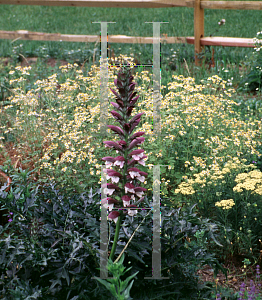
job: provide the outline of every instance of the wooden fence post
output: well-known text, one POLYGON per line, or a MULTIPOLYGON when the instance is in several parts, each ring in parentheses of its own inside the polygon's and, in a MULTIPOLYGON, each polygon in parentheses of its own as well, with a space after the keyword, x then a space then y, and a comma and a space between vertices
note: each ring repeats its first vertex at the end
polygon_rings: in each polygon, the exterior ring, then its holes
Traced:
POLYGON ((199 66, 201 62, 201 57, 200 59, 199 55, 204 49, 204 46, 201 46, 200 42, 200 38, 204 37, 204 9, 200 7, 201 3, 201 0, 195 0, 194 11, 194 35, 195 55, 195 65, 198 66, 199 66))

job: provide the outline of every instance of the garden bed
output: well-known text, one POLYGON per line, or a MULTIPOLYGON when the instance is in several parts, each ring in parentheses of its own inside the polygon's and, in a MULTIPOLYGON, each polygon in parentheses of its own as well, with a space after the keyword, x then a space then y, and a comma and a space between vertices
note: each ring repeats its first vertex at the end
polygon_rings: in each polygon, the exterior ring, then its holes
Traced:
MULTIPOLYGON (((244 261, 254 264, 261 264, 261 239, 259 245, 259 233, 261 206, 259 195, 260 177, 262 162, 260 158, 261 144, 261 108, 257 105, 249 106, 248 101, 237 102, 233 100, 241 96, 216 75, 203 79, 202 84, 196 84, 192 77, 173 76, 168 91, 163 96, 162 123, 165 136, 162 140, 155 140, 151 134, 152 108, 152 100, 148 86, 148 75, 145 71, 137 76, 140 99, 138 109, 133 114, 146 111, 139 131, 146 131, 145 147, 148 157, 147 166, 140 166, 141 170, 149 173, 153 165, 157 163, 169 166, 161 171, 161 196, 163 195, 163 204, 171 209, 181 207, 181 212, 186 213, 185 203, 189 205, 197 204, 196 208, 199 220, 194 216, 189 215, 184 218, 193 218, 194 222, 204 222, 204 217, 212 219, 213 225, 209 225, 214 232, 215 222, 220 226, 216 236, 212 235, 207 242, 200 230, 196 236, 187 228, 193 242, 185 235, 179 247, 191 248, 207 246, 225 268, 229 269, 228 280, 220 271, 215 282, 214 271, 208 264, 198 269, 197 273, 203 281, 216 283, 218 287, 230 288, 233 292, 237 292, 244 280, 249 285, 252 278, 255 282, 255 268, 244 267, 244 261), (248 178, 246 174, 253 176, 255 194, 246 189, 244 201, 240 189, 236 189, 237 184, 242 184, 240 180, 248 178), (223 232, 223 225, 226 231, 231 226, 234 230, 223 232), (228 201, 224 211, 222 208, 224 201, 228 201), (255 239, 250 236, 251 228, 254 232, 255 239), (222 248, 216 247, 215 243, 223 244, 222 248), (251 224, 245 225, 244 216, 251 224), (242 274, 248 268, 247 276, 242 274)), ((65 195, 89 191, 90 187, 99 186, 101 158, 113 153, 103 147, 98 135, 99 116, 98 93, 99 76, 93 71, 93 76, 83 77, 83 68, 70 64, 61 66, 56 73, 36 82, 36 73, 30 73, 30 68, 14 68, 9 72, 12 91, 8 98, 11 102, 2 109, 1 120, 5 136, 0 155, 0 163, 9 176, 16 174, 12 179, 12 186, 28 194, 26 187, 29 183, 43 185, 54 182, 60 187, 66 187, 65 195), (25 177, 23 170, 31 171, 39 167, 36 171, 25 177)), ((145 185, 152 194, 152 173, 145 181, 145 185)), ((55 226, 51 220, 46 219, 46 226, 55 226)), ((173 239, 172 235, 164 240, 168 252, 168 239, 173 239)), ((129 252, 137 269, 139 264, 129 252)), ((51 241, 61 250, 59 241, 51 241)), ((63 219, 62 229, 69 225, 63 219)), ((92 214, 97 215, 95 203, 92 214)), ((194 272, 188 267, 183 276, 188 272, 194 272)), ((111 73, 109 86, 113 85, 111 73)), ((53 59, 50 66, 56 68, 53 59)), ((60 218, 66 217, 60 212, 60 218)), ((112 124, 112 118, 107 121, 112 124)), ((112 140, 116 137, 107 137, 112 140)))

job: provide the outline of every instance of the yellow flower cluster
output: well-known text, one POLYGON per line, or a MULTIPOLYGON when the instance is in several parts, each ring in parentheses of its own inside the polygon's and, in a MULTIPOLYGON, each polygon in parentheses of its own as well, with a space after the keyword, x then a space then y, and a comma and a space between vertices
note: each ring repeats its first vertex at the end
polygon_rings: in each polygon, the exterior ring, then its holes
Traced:
MULTIPOLYGON (((153 89, 148 88, 150 82, 154 82, 147 70, 134 75, 134 81, 139 83, 136 89, 140 97, 132 114, 146 112, 142 117, 141 127, 136 131, 142 131, 151 136, 146 139, 144 148, 149 153, 148 164, 156 161, 150 160, 154 155, 161 164, 166 157, 168 147, 172 148, 177 143, 186 140, 194 142, 196 153, 207 153, 200 156, 188 157, 185 165, 194 175, 195 179, 188 179, 187 175, 182 177, 188 182, 181 183, 175 192, 187 195, 193 195, 196 189, 193 184, 203 187, 213 182, 217 182, 233 172, 238 173, 238 157, 234 161, 233 157, 245 153, 260 155, 257 150, 262 144, 260 137, 262 125, 262 120, 249 121, 243 122, 234 108, 239 104, 227 98, 235 91, 226 89, 226 82, 217 76, 213 76, 201 84, 197 85, 194 78, 186 78, 181 75, 172 77, 173 81, 168 84, 168 93, 160 98, 161 128, 163 135, 162 151, 157 147, 153 150, 156 138, 152 136, 153 98, 153 89), (224 164, 228 159, 233 159, 230 163, 224 164)), ((16 130, 21 132, 21 139, 26 140, 28 133, 24 130, 25 124, 34 124, 31 128, 40 132, 39 136, 46 150, 44 154, 39 160, 40 169, 44 169, 48 172, 53 170, 53 166, 63 171, 70 171, 84 160, 86 165, 95 166, 97 170, 101 168, 98 153, 94 151, 101 147, 101 142, 93 135, 100 131, 100 92, 101 72, 100 67, 92 66, 86 78, 81 70, 77 70, 78 65, 69 65, 60 67, 68 78, 70 73, 74 74, 74 79, 67 79, 65 83, 60 83, 59 93, 57 75, 56 73, 46 79, 35 81, 35 88, 26 93, 22 88, 13 88, 14 94, 10 99, 12 105, 22 107, 17 113, 13 126, 16 130), (49 107, 43 109, 41 101, 50 103, 49 107)), ((117 67, 109 65, 108 72, 108 104, 115 100, 115 96, 109 88, 115 89, 114 80, 116 76, 117 67)), ((27 76, 30 69, 18 69, 13 74, 18 74, 22 78, 27 76)), ((108 105, 108 124, 115 122, 108 105)), ((132 64, 132 58, 121 56, 123 60, 132 64)), ((174 158, 179 160, 179 155, 175 151, 174 158)), ((18 79, 13 84, 22 86, 18 79)), ((119 140, 114 134, 110 140, 119 140)), ((3 131, 10 130, 12 128, 3 128, 3 131)), ((108 128, 107 132, 112 133, 108 128)))
MULTIPOLYGON (((217 185, 217 182, 226 183, 225 179, 225 175, 233 175, 234 172, 238 173, 247 170, 251 168, 257 168, 253 164, 245 165, 246 159, 240 160, 236 157, 231 160, 225 163, 224 167, 221 168, 217 166, 212 169, 207 171, 203 170, 199 173, 193 175, 196 179, 191 179, 183 178, 188 182, 183 182, 179 184, 178 189, 175 190, 175 193, 179 193, 185 195, 194 194, 197 189, 212 185, 217 185)), ((249 183, 250 183, 251 178, 253 183, 260 183, 254 191, 257 193, 261 191, 262 183, 262 172, 255 170, 247 174, 240 174, 235 178, 238 183, 241 179, 250 178, 249 183), (248 174, 251 174, 249 178, 248 174)), ((232 189, 237 192, 241 187, 243 188, 248 185, 244 185, 241 183, 238 184, 240 185, 232 189)))
POLYGON ((184 195, 191 195, 195 193, 195 191, 191 184, 184 182, 180 184, 178 189, 175 190, 176 195, 177 194, 180 193, 184 195))
POLYGON ((262 195, 262 172, 259 170, 254 170, 247 173, 242 173, 237 175, 235 179, 235 182, 237 182, 237 184, 233 189, 234 192, 239 192, 239 193, 243 192, 243 188, 244 189, 248 191, 253 191, 250 193, 255 194, 262 195))
POLYGON ((233 199, 228 199, 226 200, 222 200, 218 202, 215 203, 215 206, 220 207, 222 207, 222 209, 227 209, 227 210, 233 207, 235 204, 233 199))

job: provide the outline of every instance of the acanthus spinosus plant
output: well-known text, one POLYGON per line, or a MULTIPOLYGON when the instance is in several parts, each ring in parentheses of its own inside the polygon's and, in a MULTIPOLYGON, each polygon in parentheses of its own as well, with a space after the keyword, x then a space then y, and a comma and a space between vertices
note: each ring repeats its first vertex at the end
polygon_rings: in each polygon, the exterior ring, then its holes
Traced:
POLYGON ((111 113, 120 126, 106 125, 120 137, 119 142, 107 141, 104 142, 106 147, 112 148, 122 155, 114 157, 103 157, 107 168, 102 171, 107 174, 106 178, 111 180, 111 182, 101 186, 104 188, 104 193, 111 196, 101 200, 103 206, 109 209, 110 212, 108 216, 109 220, 113 220, 116 224, 114 240, 109 259, 113 259, 119 235, 120 225, 126 214, 133 216, 137 213, 138 204, 144 200, 143 194, 147 189, 139 186, 140 182, 144 182, 145 178, 148 174, 133 166, 138 164, 145 166, 145 160, 146 156, 143 149, 133 149, 144 142, 145 138, 141 136, 146 132, 140 132, 132 133, 141 120, 141 116, 145 113, 140 113, 131 118, 131 114, 139 97, 140 96, 136 96, 137 92, 133 92, 136 84, 133 80, 130 69, 122 66, 114 83, 117 86, 119 93, 112 89, 110 89, 116 97, 116 102, 110 102, 119 112, 112 110, 111 113), (112 167, 115 169, 108 169, 112 167))

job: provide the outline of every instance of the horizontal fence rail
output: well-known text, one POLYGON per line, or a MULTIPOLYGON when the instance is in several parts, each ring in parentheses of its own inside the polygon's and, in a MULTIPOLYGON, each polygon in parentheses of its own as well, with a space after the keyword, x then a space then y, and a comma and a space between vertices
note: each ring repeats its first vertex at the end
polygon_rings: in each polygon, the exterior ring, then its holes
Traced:
MULTIPOLYGON (((262 1, 201 1, 200 7, 204 9, 223 9, 242 10, 262 10, 262 1)), ((194 7, 195 5, 195 0, 186 0, 186 6, 189 7, 194 7)))
MULTIPOLYGON (((108 7, 131 8, 153 8, 176 7, 195 7, 195 0, 125 0, 111 0, 107 1, 101 0, 0 0, 0 4, 19 5, 30 5, 53 6, 62 6, 85 7, 108 7)), ((225 9, 248 10, 262 10, 262 1, 201 1, 200 7, 204 9, 225 9)))
MULTIPOLYGON (((0 31, 0 39, 18 39, 27 40, 50 41, 57 41, 78 42, 100 42, 100 35, 75 35, 54 33, 50 33, 32 32, 24 30, 19 30, 17 31, 0 31)), ((121 35, 108 35, 108 42, 113 43, 132 43, 153 44, 153 37, 137 37, 121 35)), ((161 41, 169 44, 180 43, 186 43, 186 37, 161 37, 161 41)))
MULTIPOLYGON (((20 40, 49 41, 78 42, 100 42, 100 35, 74 35, 66 34, 52 33, 32 32, 24 30, 19 30, 17 31, 0 31, 0 39, 10 39, 15 40, 22 39, 20 40)), ((224 37, 205 37, 200 39, 200 44, 204 46, 206 45, 211 46, 243 47, 254 47, 255 45, 253 39, 244 38, 224 37)), ((120 35, 108 35, 108 42, 112 43, 149 44, 153 43, 153 37, 140 37, 120 35)), ((173 44, 178 43, 182 43, 195 44, 195 37, 168 37, 164 36, 160 38, 162 43, 173 44)))
POLYGON ((186 6, 185 0, 125 0, 111 0, 107 1, 101 0, 41 0, 0 0, 0 4, 28 5, 54 6, 63 6, 86 7, 108 7, 131 8, 154 8, 175 7, 181 7, 186 6))
MULTIPOLYGON (((236 47, 255 47, 255 43, 254 43, 253 39, 244 38, 224 37, 202 37, 204 38, 200 38, 200 44, 204 46, 217 46, 236 47)), ((193 37, 186 37, 186 42, 189 44, 194 44, 195 42, 195 38, 193 37)))

